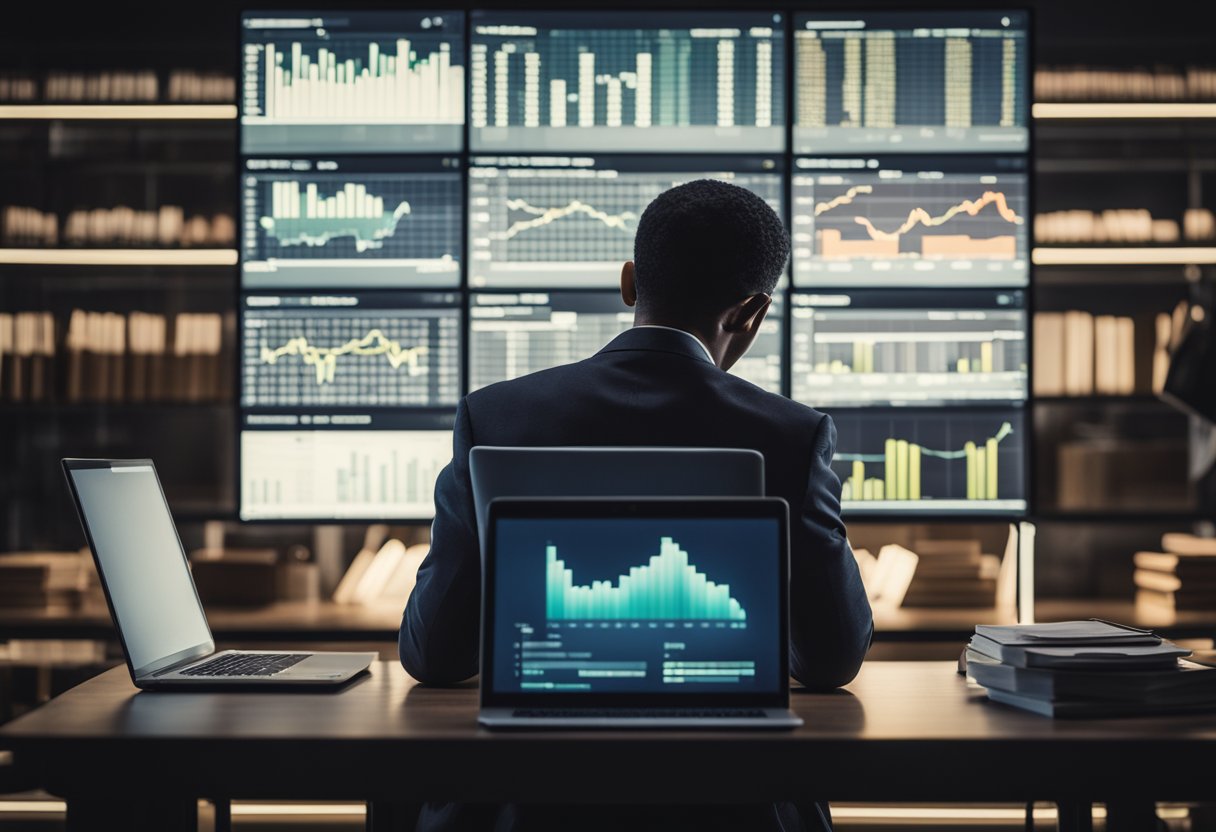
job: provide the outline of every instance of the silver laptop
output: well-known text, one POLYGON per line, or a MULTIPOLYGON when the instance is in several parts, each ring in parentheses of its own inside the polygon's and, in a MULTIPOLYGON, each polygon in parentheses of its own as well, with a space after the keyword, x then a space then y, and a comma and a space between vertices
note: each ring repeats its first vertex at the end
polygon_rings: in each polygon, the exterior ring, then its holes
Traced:
POLYGON ((713 498, 573 499, 495 499, 489 505, 487 542, 483 564, 480 723, 493 728, 791 728, 803 724, 789 709, 788 648, 788 506, 779 498, 713 498))
POLYGON ((151 460, 63 459, 62 464, 135 685, 143 689, 270 686, 330 687, 340 685, 366 670, 377 654, 294 651, 263 652, 230 650, 217 652, 173 519, 151 460))
POLYGON ((747 449, 656 447, 524 447, 474 446, 468 456, 480 540, 485 542, 488 505, 492 499, 503 497, 602 497, 717 496, 738 497, 765 496, 764 458, 758 451, 747 449))

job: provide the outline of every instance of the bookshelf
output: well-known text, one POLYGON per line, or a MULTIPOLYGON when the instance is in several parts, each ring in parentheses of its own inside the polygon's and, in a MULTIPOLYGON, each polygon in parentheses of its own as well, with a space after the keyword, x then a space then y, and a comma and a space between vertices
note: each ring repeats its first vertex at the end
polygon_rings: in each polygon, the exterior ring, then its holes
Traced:
MULTIPOLYGON (((65 455, 155 455, 188 547, 201 545, 205 521, 222 519, 241 534, 253 534, 234 523, 234 405, 224 401, 48 401, 0 402, 0 441, 23 480, 0 483, 8 517, 0 536, 4 548, 79 546, 78 528, 54 461, 65 455)), ((189 180, 182 207, 202 213, 225 210, 236 216, 236 106, 230 102, 0 102, 0 133, 13 141, 0 144, 0 183, 66 211, 74 200, 109 197, 103 179, 134 180, 133 191, 147 209, 189 180)), ((1216 145, 1216 101, 1039 101, 1033 106, 1038 210, 1150 207, 1154 215, 1180 219, 1186 208, 1216 208, 1211 189, 1216 145), (1126 192, 1112 193, 1101 180, 1115 176, 1131 179, 1126 192)), ((1116 558, 1118 542, 1099 538, 1096 529, 1173 531, 1210 517, 1190 494, 1181 501, 1063 509, 1052 496, 1056 454, 1069 429, 1108 430, 1112 446, 1185 435, 1187 421, 1152 395, 1138 341, 1135 389, 1129 394, 1046 395, 1032 399, 1037 502, 1029 519, 1041 526, 1038 551, 1040 590, 1053 613, 1084 615, 1089 609, 1075 600, 1088 594, 1094 605, 1119 602, 1096 596, 1113 588, 1082 584, 1052 562, 1093 564, 1116 558)), ((226 313, 234 308, 237 254, 231 247, 41 247, 0 242, 0 311, 47 309, 65 325, 73 308, 163 314, 226 313)), ((1053 311, 1077 310, 1136 317, 1137 331, 1188 295, 1190 285, 1216 271, 1216 241, 1168 245, 1035 245, 1033 309, 1053 311)), ((238 60, 235 24, 239 5, 222 2, 194 11, 189 32, 182 31, 179 13, 144 12, 121 31, 99 13, 61 21, 51 8, 26 32, 56 32, 56 58, 45 57, 48 36, 10 45, 13 64, 37 79, 67 54, 82 72, 108 68, 118 54, 133 67, 152 67, 163 81, 179 66, 231 73, 238 60)), ((1037 9, 1036 44, 1041 64, 1116 66, 1132 60, 1122 47, 1136 18, 1097 20, 1078 3, 1043 4, 1037 9)), ((281 636, 290 627, 338 635, 387 637, 394 633, 401 615, 281 605, 267 611, 216 612, 216 630, 234 637, 281 636)), ((1206 37, 1191 36, 1195 14, 1178 4, 1138 31, 1136 62, 1210 63, 1206 37)), ((977 609, 900 610, 879 620, 879 639, 956 638, 983 617, 977 609)), ((312 528, 275 527, 255 535, 272 546, 308 537, 312 528)), ((1186 472, 1170 468, 1168 486, 1178 488, 1186 472)), ((348 559, 359 547, 345 534, 341 553, 348 559)), ((867 521, 893 527, 907 520, 867 521)))

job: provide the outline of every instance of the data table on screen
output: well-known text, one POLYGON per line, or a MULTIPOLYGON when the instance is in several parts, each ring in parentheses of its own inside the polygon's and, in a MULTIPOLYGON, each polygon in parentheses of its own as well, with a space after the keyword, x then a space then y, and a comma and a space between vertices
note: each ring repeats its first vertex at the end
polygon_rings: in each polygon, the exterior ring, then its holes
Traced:
POLYGON ((526 156, 522 157, 473 157, 469 173, 469 282, 472 287, 608 288, 619 286, 622 263, 633 258, 634 233, 642 213, 652 200, 672 187, 697 179, 716 179, 744 187, 762 197, 781 216, 784 208, 780 158, 707 156, 687 157, 621 157, 526 156))
POLYGON ((296 295, 246 295, 242 317, 241 403, 245 407, 436 407, 455 406, 461 393, 461 315, 459 296, 453 293, 402 292, 340 296, 296 295))
POLYGON ((1026 286, 1029 278, 1029 208, 1026 160, 1022 157, 885 157, 880 158, 798 158, 793 177, 793 272, 796 286, 908 287, 1026 286))
POLYGON ((791 396, 813 407, 948 404, 987 402, 1023 402, 1028 396, 1027 318, 1022 290, 859 290, 854 292, 794 293, 791 298, 791 396))
POLYGON ((848 514, 954 514, 958 515, 1017 514, 1026 510, 1024 412, 1020 407, 855 410, 829 409, 839 433, 832 467, 842 482, 842 509, 848 514))
POLYGON ((434 516, 433 492, 440 471, 452 459, 452 413, 380 415, 324 412, 282 413, 246 414, 240 440, 240 515, 242 520, 426 520, 434 516))
POLYGON ((458 158, 349 157, 323 160, 247 159, 242 179, 244 221, 241 266, 243 287, 250 289, 266 288, 411 287, 459 286, 463 198, 458 158))
POLYGON ((961 11, 945 12, 813 12, 796 16, 794 23, 794 153, 907 152, 1020 152, 1028 150, 1028 96, 1031 74, 1028 47, 1028 20, 1026 11, 961 11))
MULTIPOLYGON (((586 359, 633 325, 633 310, 625 306, 618 292, 530 292, 476 292, 470 298, 469 351, 470 391, 530 373, 586 359)), ((730 370, 735 374, 771 392, 781 393, 783 302, 779 292, 750 351, 730 370)))
POLYGON ((243 82, 241 101, 241 149, 245 154, 278 154, 460 151, 465 111, 464 12, 277 11, 245 13, 242 18, 243 82))
POLYGON ((594 12, 477 12, 471 13, 470 96, 470 143, 473 151, 613 152, 626 148, 636 152, 741 151, 780 152, 784 147, 784 18, 779 12, 594 12))

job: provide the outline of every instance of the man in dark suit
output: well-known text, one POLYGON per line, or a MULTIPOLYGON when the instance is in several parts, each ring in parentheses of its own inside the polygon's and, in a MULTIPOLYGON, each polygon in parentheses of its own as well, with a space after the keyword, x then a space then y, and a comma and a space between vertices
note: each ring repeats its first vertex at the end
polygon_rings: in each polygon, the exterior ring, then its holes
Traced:
MULTIPOLYGON (((486 387, 464 398, 457 409, 453 460, 438 476, 431 547, 405 611, 399 638, 399 654, 406 671, 425 684, 451 684, 478 673, 480 558, 468 456, 472 446, 680 446, 753 448, 765 455, 766 494, 785 498, 791 508, 790 663, 792 676, 808 688, 824 690, 844 685, 855 677, 872 638, 872 615, 840 516, 840 480, 830 468, 837 433, 830 417, 725 372, 748 350, 760 329, 789 255, 789 241, 781 220, 761 198, 742 188, 713 180, 699 180, 668 190, 647 207, 636 228, 634 260, 624 264, 620 281, 623 301, 636 309, 634 326, 587 360, 486 387)), ((736 828, 754 828, 762 815, 771 829, 800 828, 789 808, 755 807, 760 813, 729 822, 736 828)), ((431 828, 445 828, 442 818, 457 808, 432 811, 431 828)), ((512 825, 499 812, 497 828, 533 828, 522 822, 512 825)), ((569 827, 587 828, 585 816, 569 827)), ((519 821, 528 813, 513 807, 519 821)), ((694 828, 712 828, 705 819, 694 828)))

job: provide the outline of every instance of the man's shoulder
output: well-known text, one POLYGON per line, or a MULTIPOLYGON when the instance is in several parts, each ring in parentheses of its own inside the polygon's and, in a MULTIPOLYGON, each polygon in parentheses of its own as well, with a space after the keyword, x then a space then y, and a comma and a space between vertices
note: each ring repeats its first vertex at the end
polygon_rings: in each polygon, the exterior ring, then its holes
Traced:
POLYGON ((557 394, 568 389, 571 383, 583 377, 592 358, 537 371, 512 379, 492 383, 469 393, 466 398, 469 404, 474 407, 487 405, 518 397, 535 397, 538 393, 547 391, 557 394))
POLYGON ((727 398, 744 408, 754 412, 758 419, 766 419, 786 425, 793 424, 816 428, 828 415, 812 407, 761 387, 747 380, 728 373, 721 373, 721 384, 727 398))
MULTIPOLYGON (((684 372, 698 372, 704 394, 715 399, 714 405, 742 411, 759 422, 815 430, 826 417, 823 412, 710 365, 698 362, 688 367, 684 372)), ((580 387, 597 387, 601 380, 594 373, 604 357, 602 353, 584 360, 535 372, 514 379, 494 383, 470 393, 466 399, 471 409, 483 411, 500 411, 503 407, 531 406, 550 396, 568 400, 579 395, 580 387)))

